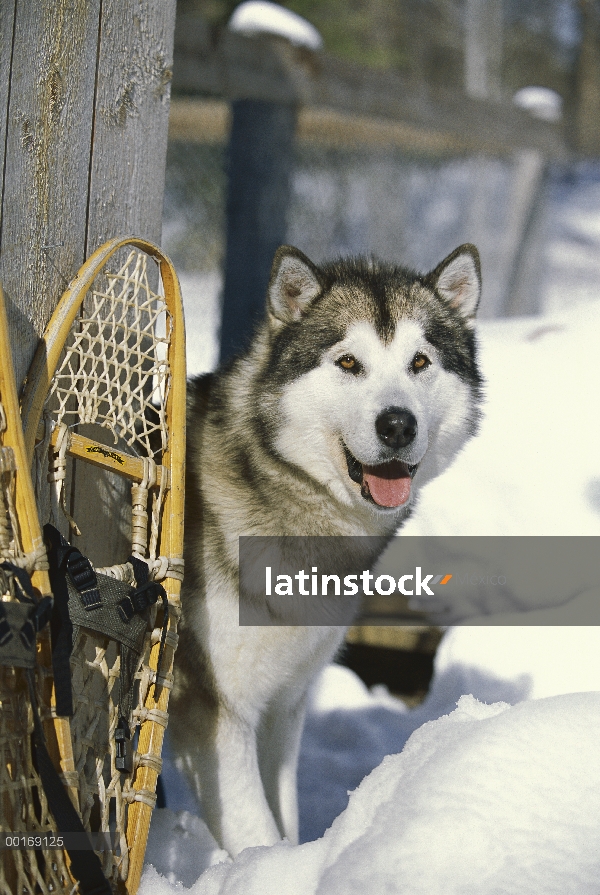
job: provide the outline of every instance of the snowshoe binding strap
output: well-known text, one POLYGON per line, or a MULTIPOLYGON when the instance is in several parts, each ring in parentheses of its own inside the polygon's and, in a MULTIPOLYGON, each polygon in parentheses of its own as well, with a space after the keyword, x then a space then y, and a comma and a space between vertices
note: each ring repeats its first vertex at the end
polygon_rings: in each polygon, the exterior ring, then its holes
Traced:
POLYGON ((118 714, 119 720, 115 733, 117 761, 117 768, 126 774, 132 771, 129 719, 132 715, 135 675, 139 666, 149 619, 149 610, 161 597, 163 605, 163 621, 156 682, 160 674, 168 622, 168 601, 166 592, 162 585, 149 579, 148 565, 138 557, 129 557, 137 584, 136 589, 126 582, 95 572, 89 560, 76 549, 52 525, 45 525, 44 533, 49 549, 50 577, 55 599, 56 609, 53 619, 53 660, 57 701, 57 714, 73 715, 69 658, 80 628, 90 629, 120 643, 120 681, 118 714))
POLYGON ((34 598, 30 580, 26 572, 8 562, 2 562, 0 566, 0 589, 3 594, 9 594, 13 599, 7 602, 0 601, 0 665, 33 669, 36 663, 36 634, 43 628, 50 618, 53 601, 51 597, 45 597, 37 603, 34 598))

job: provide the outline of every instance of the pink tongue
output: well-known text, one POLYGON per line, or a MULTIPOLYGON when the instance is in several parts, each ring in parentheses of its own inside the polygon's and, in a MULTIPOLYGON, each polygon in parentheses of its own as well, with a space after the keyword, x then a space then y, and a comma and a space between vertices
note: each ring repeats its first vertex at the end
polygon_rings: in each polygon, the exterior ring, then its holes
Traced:
POLYGON ((363 466, 363 486, 367 485, 370 494, 375 503, 384 507, 396 507, 406 503, 410 496, 411 478, 405 465, 399 461, 391 461, 391 462, 372 467, 363 466))

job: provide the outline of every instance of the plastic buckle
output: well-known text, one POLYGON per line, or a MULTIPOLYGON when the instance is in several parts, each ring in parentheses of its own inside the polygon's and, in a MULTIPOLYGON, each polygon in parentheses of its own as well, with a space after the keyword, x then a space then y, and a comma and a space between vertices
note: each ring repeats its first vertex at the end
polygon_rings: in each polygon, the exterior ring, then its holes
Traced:
POLYGON ((134 614, 140 614, 147 608, 157 602, 159 596, 164 592, 164 588, 158 583, 153 581, 150 581, 135 590, 130 595, 119 602, 118 607, 118 611, 121 618, 125 623, 129 622, 134 614))
POLYGON ((115 733, 116 754, 115 759, 115 766, 121 773, 130 774, 133 769, 133 753, 128 726, 121 726, 123 722, 116 728, 115 733))
POLYGON ((73 549, 67 558, 66 563, 67 570, 73 584, 79 594, 86 611, 94 610, 101 607, 102 601, 98 587, 98 583, 96 575, 89 560, 77 550, 73 549))

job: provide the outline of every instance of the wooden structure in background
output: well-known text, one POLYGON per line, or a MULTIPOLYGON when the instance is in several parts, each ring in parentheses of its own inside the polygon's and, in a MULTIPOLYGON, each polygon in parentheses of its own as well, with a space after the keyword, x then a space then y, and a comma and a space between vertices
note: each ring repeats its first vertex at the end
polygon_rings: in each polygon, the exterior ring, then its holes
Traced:
POLYGON ((465 30, 464 65, 465 77, 464 86, 468 96, 498 100, 502 96, 501 77, 503 33, 502 10, 502 0, 467 0, 465 11, 465 30))
POLYGON ((225 362, 248 347, 253 331, 262 318, 273 256, 280 245, 286 241, 287 212, 290 200, 296 116, 294 105, 242 98, 232 103, 232 124, 227 163, 228 172, 226 247, 223 296, 223 313, 220 338, 220 363, 225 362))
MULTIPOLYGON (((443 158, 466 154, 509 158, 512 164, 511 219, 499 250, 501 270, 496 277, 499 287, 485 293, 481 314, 490 317, 537 312, 537 294, 532 286, 531 247, 539 237, 539 221, 548 161, 568 159, 571 151, 565 126, 536 118, 504 99, 499 85, 501 55, 497 44, 503 30, 498 1, 490 5, 471 0, 480 27, 467 29, 465 63, 466 92, 441 86, 436 79, 420 79, 391 70, 376 70, 293 45, 285 39, 265 34, 248 37, 224 31, 215 43, 203 21, 195 15, 180 16, 176 25, 173 85, 177 94, 170 129, 171 138, 212 142, 231 136, 228 150, 229 182, 223 323, 222 359, 241 347, 251 321, 261 318, 273 245, 286 241, 285 215, 290 191, 284 177, 250 175, 240 161, 254 144, 265 156, 275 148, 280 170, 291 169, 293 143, 288 138, 282 151, 279 129, 256 124, 254 138, 235 143, 240 125, 231 128, 230 109, 271 107, 273 118, 286 120, 286 132, 295 119, 296 137, 324 145, 371 150, 397 148, 409 154, 443 158), (278 216, 267 216, 270 240, 258 240, 261 227, 247 222, 259 222, 263 208, 278 209, 278 216), (489 14, 495 26, 493 47, 485 33, 489 14)), ((474 232, 485 228, 487 187, 486 164, 475 165, 474 198, 470 215, 474 232)))
POLYGON ((600 148, 600 14, 595 4, 589 0, 582 0, 581 5, 583 28, 583 39, 578 61, 577 80, 579 101, 576 108, 575 131, 578 145, 583 153, 590 155, 598 155, 600 148))
POLYGON ((419 84, 395 71, 377 70, 345 62, 322 53, 292 46, 286 39, 265 35, 248 37, 225 31, 216 45, 212 46, 202 22, 196 16, 183 16, 177 19, 173 86, 175 93, 227 100, 251 99, 290 105, 315 117, 318 112, 372 122, 374 127, 395 124, 437 139, 437 151, 443 151, 447 139, 449 152, 483 152, 498 155, 521 149, 536 150, 551 158, 565 158, 568 151, 562 127, 537 119, 508 103, 475 98, 423 83, 419 84))

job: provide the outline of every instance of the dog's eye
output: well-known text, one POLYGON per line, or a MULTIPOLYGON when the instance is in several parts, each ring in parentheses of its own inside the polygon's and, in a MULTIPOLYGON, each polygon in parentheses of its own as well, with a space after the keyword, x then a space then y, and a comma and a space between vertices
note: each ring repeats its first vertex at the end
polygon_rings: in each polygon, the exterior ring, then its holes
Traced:
POLYGON ((427 356, 421 353, 417 353, 413 359, 412 364, 412 368, 413 372, 420 372, 427 368, 431 363, 431 362, 427 356))
POLYGON ((358 373, 361 368, 360 364, 353 355, 349 354, 344 354, 337 362, 338 366, 347 371, 354 373, 358 373))

